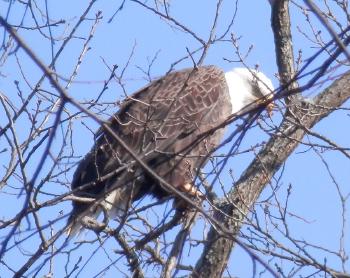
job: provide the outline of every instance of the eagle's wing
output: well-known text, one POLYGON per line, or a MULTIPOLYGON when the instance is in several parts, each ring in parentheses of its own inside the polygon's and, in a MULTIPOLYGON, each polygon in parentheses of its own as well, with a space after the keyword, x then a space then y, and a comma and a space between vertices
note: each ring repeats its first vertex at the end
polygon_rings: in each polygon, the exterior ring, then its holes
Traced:
MULTIPOLYGON (((221 139, 223 131, 219 130, 205 140, 192 147, 191 145, 198 135, 214 127, 226 119, 231 114, 231 104, 224 74, 221 70, 213 66, 193 68, 171 73, 153 82, 148 86, 129 97, 121 106, 119 111, 109 119, 108 124, 128 145, 141 158, 160 176, 176 187, 193 181, 192 173, 194 168, 199 167, 210 150, 218 144, 221 139)), ((138 199, 148 192, 158 196, 166 194, 162 189, 156 186, 154 181, 136 165, 131 165, 127 172, 125 171, 111 175, 112 172, 124 167, 131 161, 131 156, 109 135, 100 130, 95 145, 79 165, 73 179, 72 186, 73 190, 85 184, 94 183, 94 185, 79 191, 76 195, 81 196, 94 197, 102 194, 107 188, 124 186, 123 190, 119 188, 119 193, 109 199, 115 204, 124 201, 121 207, 125 206, 125 202, 129 198, 120 195, 130 194, 130 190, 124 190, 132 182, 138 182, 139 187, 133 199, 138 199)), ((79 202, 73 202, 73 210, 70 220, 88 209, 89 205, 79 202)))

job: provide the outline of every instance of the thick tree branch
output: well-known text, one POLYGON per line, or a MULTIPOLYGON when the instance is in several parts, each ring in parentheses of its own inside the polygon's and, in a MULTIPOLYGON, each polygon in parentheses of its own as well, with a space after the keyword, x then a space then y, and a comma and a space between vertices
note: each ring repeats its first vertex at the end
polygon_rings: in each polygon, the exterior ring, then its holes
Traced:
MULTIPOLYGON (((265 148, 260 152, 242 175, 232 190, 228 194, 230 201, 223 201, 218 205, 218 209, 214 216, 217 221, 222 223, 225 228, 231 231, 232 238, 237 237, 242 224, 242 219, 247 215, 262 191, 273 176, 296 148, 306 133, 306 130, 311 128, 350 98, 350 73, 347 73, 336 81, 314 99, 314 103, 306 102, 301 102, 302 107, 295 107, 292 115, 288 113, 275 135, 271 137, 265 148), (295 119, 300 120, 300 125, 294 125, 295 119)), ((198 262, 191 277, 221 277, 226 265, 235 241, 231 239, 221 237, 213 227, 208 234, 207 239, 202 256, 198 262)))

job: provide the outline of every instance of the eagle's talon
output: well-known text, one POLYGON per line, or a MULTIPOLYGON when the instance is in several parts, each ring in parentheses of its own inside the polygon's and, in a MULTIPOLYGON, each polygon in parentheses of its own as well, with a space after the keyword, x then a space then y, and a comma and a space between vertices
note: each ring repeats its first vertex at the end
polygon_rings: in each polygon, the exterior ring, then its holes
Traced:
POLYGON ((182 191, 187 193, 188 194, 192 197, 196 198, 200 200, 203 200, 205 196, 202 192, 199 191, 196 187, 189 183, 185 183, 187 184, 182 185, 181 190, 182 188, 182 191))

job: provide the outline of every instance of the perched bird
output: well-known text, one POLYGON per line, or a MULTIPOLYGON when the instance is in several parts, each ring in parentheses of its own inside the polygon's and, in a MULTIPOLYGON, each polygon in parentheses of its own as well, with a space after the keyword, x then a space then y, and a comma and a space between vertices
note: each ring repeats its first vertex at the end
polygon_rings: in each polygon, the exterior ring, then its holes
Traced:
MULTIPOLYGON (((214 129, 234 114, 242 113, 265 104, 270 113, 272 109, 273 84, 263 73, 252 69, 237 68, 226 73, 214 66, 202 66, 194 68, 172 72, 161 78, 152 82, 126 99, 122 104, 118 112, 109 119, 108 125, 123 142, 160 177, 175 188, 191 197, 202 197, 203 195, 193 184, 197 169, 203 167, 208 159, 208 155, 218 146, 224 134, 224 129, 214 129), (208 134, 204 139, 199 140, 203 134, 208 134)), ((69 235, 73 235, 86 225, 84 218, 96 219, 102 211, 108 219, 124 213, 132 202, 150 194, 158 198, 171 195, 171 192, 161 185, 158 180, 137 163, 126 149, 118 143, 114 136, 101 129, 97 132, 95 144, 79 165, 74 175, 71 187, 74 196, 73 209, 68 221, 70 225, 69 235)))

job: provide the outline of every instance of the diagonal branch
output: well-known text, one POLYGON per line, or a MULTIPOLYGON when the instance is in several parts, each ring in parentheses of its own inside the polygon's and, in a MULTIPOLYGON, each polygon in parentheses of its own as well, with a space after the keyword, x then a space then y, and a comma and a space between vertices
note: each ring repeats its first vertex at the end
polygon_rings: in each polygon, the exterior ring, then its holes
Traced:
MULTIPOLYGON (((237 237, 242 224, 242 220, 249 212, 267 183, 271 180, 273 176, 296 148, 308 130, 350 98, 350 73, 348 72, 336 81, 314 99, 314 103, 306 102, 299 102, 303 107, 293 109, 293 116, 288 113, 278 129, 279 132, 272 136, 264 149, 255 158, 228 194, 230 202, 224 200, 218 205, 218 209, 214 215, 217 222, 221 222, 223 227, 227 230, 230 230, 232 238, 237 237), (295 118, 299 119, 301 125, 299 126, 292 124, 295 118), (306 115, 305 111, 309 111, 306 115)), ((235 241, 231 239, 221 237, 213 227, 208 234, 207 239, 202 256, 198 262, 191 277, 221 277, 232 249, 234 247, 235 241)))

